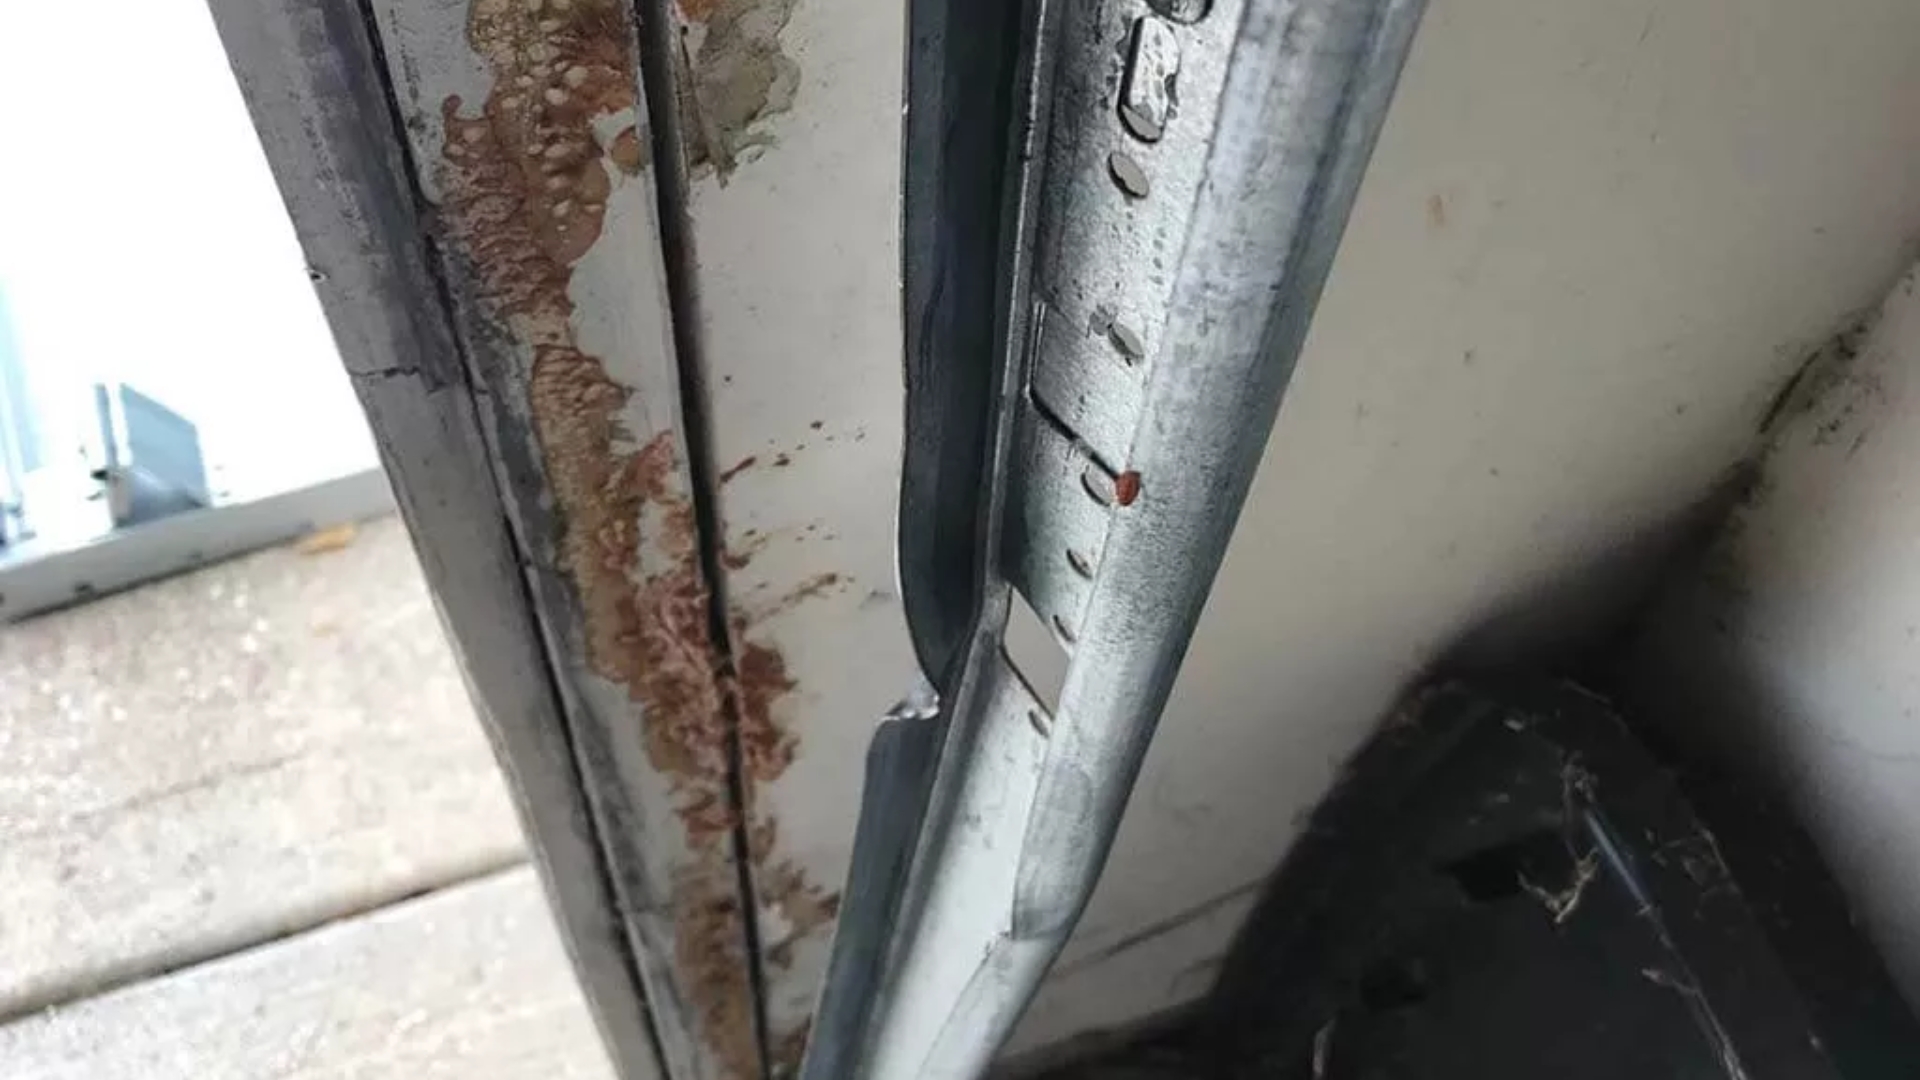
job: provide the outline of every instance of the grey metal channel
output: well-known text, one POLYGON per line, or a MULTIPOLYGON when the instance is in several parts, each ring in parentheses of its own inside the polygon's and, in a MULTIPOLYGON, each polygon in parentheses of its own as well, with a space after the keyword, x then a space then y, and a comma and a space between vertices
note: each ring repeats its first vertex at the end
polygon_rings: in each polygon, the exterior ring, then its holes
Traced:
POLYGON ((872 1080, 968 1080, 983 1074, 1024 1010, 1089 899, 1264 447, 1422 6, 1415 0, 1159 0, 1063 0, 1041 5, 1023 130, 1041 146, 1017 184, 1006 340, 1013 377, 997 425, 993 494, 986 499, 987 599, 956 683, 943 688, 949 723, 868 1030, 860 1036, 855 1075, 872 1080), (1058 708, 1049 712, 1006 659, 1002 640, 1011 587, 1051 622, 1070 659, 1058 708))
POLYGON ((667 1074, 648 1004, 639 936, 623 902, 620 876, 628 866, 601 826, 585 749, 592 737, 568 700, 567 676, 555 662, 534 588, 532 550, 516 532, 499 443, 491 442, 484 414, 493 395, 472 380, 451 295, 441 277, 373 16, 362 4, 303 0, 211 0, 213 18, 315 280, 322 307, 375 436, 383 463, 494 750, 510 771, 515 799, 579 977, 617 1075, 630 1080, 667 1074))
MULTIPOLYGON (((1084 440, 1118 471, 1109 526, 1075 635, 1048 759, 1022 846, 1012 916, 1014 937, 1065 937, 1089 898, 1265 445, 1417 21, 1420 0, 1251 0, 1228 35, 1228 4, 1185 31, 1175 102, 1193 102, 1189 115, 1170 114, 1163 138, 1148 147, 1101 148, 1126 142, 1113 107, 1115 75, 1085 85, 1075 114, 1100 116, 1075 129, 1055 120, 1056 143, 1072 170, 1048 184, 1060 210, 1042 216, 1040 281, 1067 319, 1096 330, 1110 310, 1116 319, 1104 345, 1115 345, 1122 322, 1144 345, 1144 360, 1095 362, 1101 345, 1091 332, 1076 349, 1053 352, 1043 338, 1033 383, 1040 402, 1051 366, 1069 365, 1089 381, 1144 380, 1143 402, 1133 418, 1097 414, 1107 429, 1084 440), (1112 165, 1123 154, 1137 163, 1151 187, 1141 186, 1112 165), (1106 191, 1095 176, 1097 163, 1109 164, 1106 191)), ((1073 537, 1009 536, 1008 544, 1056 548, 1073 537)), ((1088 42, 1112 41, 1119 27, 1094 23, 1088 42)), ((1040 611, 1064 598, 1030 594, 1040 611)))

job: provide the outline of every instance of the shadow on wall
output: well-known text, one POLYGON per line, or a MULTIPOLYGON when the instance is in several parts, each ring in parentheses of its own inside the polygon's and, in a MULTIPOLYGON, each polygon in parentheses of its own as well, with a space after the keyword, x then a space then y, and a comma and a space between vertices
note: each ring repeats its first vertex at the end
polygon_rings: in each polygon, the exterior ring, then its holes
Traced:
POLYGON ((1786 807, 1813 838, 1908 999, 1920 1002, 1920 913, 1909 900, 1920 888, 1920 636, 1920 432, 1920 269, 1903 276, 1880 309, 1849 321, 1794 374, 1762 421, 1756 453, 1684 513, 1618 537, 1575 569, 1515 593, 1444 650, 1432 671, 1467 675, 1527 668, 1565 675, 1611 691, 1655 743, 1714 776, 1786 807))
POLYGON ((1675 566, 1694 566, 1714 544, 1730 514, 1748 497, 1759 469, 1750 462, 1736 466, 1702 498, 1669 518, 1624 534, 1581 564, 1514 594, 1457 638, 1432 666, 1433 671, 1457 676, 1509 671, 1520 666, 1596 683, 1606 683, 1611 658, 1637 631, 1643 613, 1664 588, 1675 566))
MULTIPOLYGON (((1438 675, 1497 674, 1525 667, 1613 689, 1624 671, 1645 662, 1646 643, 1673 620, 1674 607, 1695 605, 1703 592, 1735 597, 1748 592, 1739 544, 1756 506, 1766 504, 1774 490, 1773 455, 1799 431, 1809 429, 1818 445, 1863 442, 1882 380, 1854 362, 1872 346, 1870 331, 1880 323, 1880 308, 1846 315, 1832 334, 1809 351, 1787 376, 1758 418, 1752 449, 1692 503, 1655 521, 1631 521, 1588 555, 1551 576, 1514 589, 1441 648, 1414 685, 1438 675)), ((1750 698, 1729 685, 1689 677, 1674 693, 1696 689, 1691 683, 1712 682, 1713 711, 1733 717, 1750 716, 1765 696, 1750 698)), ((1656 710, 1663 723, 1679 712, 1689 717, 1661 739, 1695 751, 1701 747, 1694 731, 1708 702, 1690 700, 1683 709, 1670 702, 1656 710)), ((1902 276, 1894 295, 1913 287, 1914 275, 1902 276)), ((1749 771, 1763 764, 1754 758, 1737 763, 1749 771)))
POLYGON ((1748 490, 1705 546, 1678 563, 1621 645, 1612 682, 1624 704, 1685 753, 1785 797, 1813 837, 1910 1001, 1920 1000, 1920 911, 1910 901, 1920 890, 1920 658, 1920 342, 1920 288, 1912 271, 1895 288, 1870 325, 1842 337, 1788 388, 1748 490))

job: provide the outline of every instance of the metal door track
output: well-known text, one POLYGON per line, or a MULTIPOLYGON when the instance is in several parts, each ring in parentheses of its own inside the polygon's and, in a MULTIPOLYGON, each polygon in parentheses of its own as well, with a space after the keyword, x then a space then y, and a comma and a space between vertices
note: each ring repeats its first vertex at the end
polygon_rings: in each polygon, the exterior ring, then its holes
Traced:
POLYGON ((891 717, 877 737, 836 951, 803 1075, 810 1080, 964 1080, 982 1075, 1018 1021, 1089 899, 1273 423, 1418 19, 1422 0, 1134 0, 1112 3, 1039 0, 986 13, 964 0, 916 0, 911 13, 905 224, 909 422, 900 570, 912 631, 940 707, 891 717), (1057 702, 1047 702, 1007 653, 1005 628, 1016 597, 1043 616, 1067 662, 1057 702), (998 147, 1001 156, 984 168, 971 151, 998 147))

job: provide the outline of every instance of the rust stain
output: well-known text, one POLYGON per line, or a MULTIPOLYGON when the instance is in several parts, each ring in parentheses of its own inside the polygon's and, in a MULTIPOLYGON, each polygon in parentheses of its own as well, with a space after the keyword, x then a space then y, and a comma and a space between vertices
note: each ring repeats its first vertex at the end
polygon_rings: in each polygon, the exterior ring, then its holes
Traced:
POLYGON ((699 1010, 704 1035, 723 1073, 730 1080, 746 1080, 760 1073, 752 998, 747 982, 742 933, 743 917, 738 900, 735 878, 712 867, 702 866, 690 870, 675 881, 675 967, 699 1010), (714 995, 716 988, 730 991, 722 995, 714 995))
POLYGON ((809 1040, 812 1020, 808 1018, 780 1037, 774 1049, 774 1065, 777 1076, 797 1077, 803 1063, 804 1055, 809 1040))
POLYGON ((839 895, 807 880, 803 870, 791 860, 783 860, 762 871, 762 895, 785 916, 791 929, 784 941, 786 948, 774 951, 771 961, 784 967, 792 963, 791 943, 796 942, 831 924, 838 914, 839 895))
POLYGON ((686 70, 681 102, 689 166, 695 169, 710 168, 723 181, 737 168, 743 152, 773 142, 761 121, 791 109, 799 83, 799 68, 783 49, 779 38, 789 22, 796 0, 678 0, 677 7, 682 23, 686 70))
MULTIPOLYGON (((746 640, 745 620, 737 620, 736 677, 728 678, 710 626, 711 594, 701 566, 698 531, 671 430, 638 440, 621 419, 633 392, 609 375, 601 358, 584 351, 575 333, 569 287, 575 264, 600 237, 611 193, 646 164, 646 139, 632 125, 637 81, 627 7, 616 0, 473 0, 467 40, 493 75, 493 88, 475 110, 456 95, 443 101, 442 181, 446 221, 488 316, 530 351, 528 407, 560 523, 558 561, 580 599, 586 662, 640 706, 646 755, 669 781, 689 852, 671 880, 677 980, 723 1076, 744 1080, 760 1070, 734 850, 738 820, 728 783, 730 735, 740 740, 748 782, 749 856, 777 889, 762 902, 815 919, 825 892, 807 883, 797 864, 773 856, 774 822, 751 810, 752 784, 771 782, 793 761, 798 742, 779 723, 777 705, 796 686, 775 649, 746 640)), ((710 23, 733 18, 723 34, 751 36, 725 0, 706 12, 710 23)))
POLYGON ((766 549, 772 538, 769 534, 762 533, 754 529, 747 529, 739 543, 730 545, 722 556, 723 565, 730 570, 741 570, 750 565, 752 559, 766 549))
POLYGON ((1142 491, 1142 479, 1137 471, 1129 470, 1122 473, 1115 479, 1114 488, 1115 501, 1122 507, 1129 506, 1136 501, 1142 491))
POLYGON ((757 464, 757 456, 749 455, 721 473, 719 480, 722 484, 729 482, 741 473, 757 464))
POLYGON ((821 597, 842 586, 847 580, 838 572, 824 572, 808 577, 765 605, 745 615, 743 625, 757 625, 794 609, 805 601, 821 597))
POLYGON ((803 869, 791 859, 776 859, 774 854, 778 846, 778 824, 771 820, 757 821, 749 833, 749 844, 756 862, 757 885, 763 902, 776 910, 786 924, 787 932, 767 950, 768 961, 783 969, 791 965, 795 946, 806 937, 831 924, 838 914, 840 894, 825 889, 808 879, 803 869))
MULTIPOLYGON (((735 685, 740 723, 738 739, 744 772, 751 781, 769 783, 779 778, 794 759, 798 741, 775 720, 774 705, 797 686, 786 670, 784 658, 775 650, 763 644, 744 640, 736 660, 737 671, 735 685)), ((771 856, 771 852, 755 844, 751 853, 756 864, 771 856)), ((769 829, 774 825, 770 819, 764 823, 769 829)))

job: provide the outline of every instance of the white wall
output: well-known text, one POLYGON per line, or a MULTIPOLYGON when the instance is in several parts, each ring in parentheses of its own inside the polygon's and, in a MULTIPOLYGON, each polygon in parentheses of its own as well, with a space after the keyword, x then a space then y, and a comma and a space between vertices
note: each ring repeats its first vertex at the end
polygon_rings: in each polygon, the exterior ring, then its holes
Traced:
POLYGON ((1920 281, 1910 272, 1894 290, 1856 357, 1812 372, 1770 447, 1751 500, 1736 511, 1704 558, 1665 592, 1632 656, 1634 695, 1655 715, 1737 768, 1754 770, 1790 797, 1910 1000, 1920 997, 1920 772, 1920 397, 1920 281))

